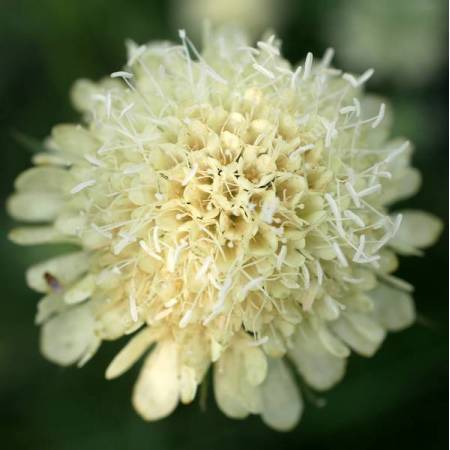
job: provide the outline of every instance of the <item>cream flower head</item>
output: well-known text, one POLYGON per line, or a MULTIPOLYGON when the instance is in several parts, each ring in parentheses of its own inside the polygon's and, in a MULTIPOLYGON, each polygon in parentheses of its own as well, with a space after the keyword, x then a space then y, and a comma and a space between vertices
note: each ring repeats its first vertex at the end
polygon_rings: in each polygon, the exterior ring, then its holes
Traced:
POLYGON ((190 403, 210 368, 213 372, 215 397, 223 413, 236 419, 259 413, 268 425, 284 431, 296 425, 304 409, 301 395, 286 361, 290 360, 306 383, 318 390, 328 389, 341 379, 351 350, 369 357, 377 350, 388 331, 400 330, 414 322, 412 286, 392 275, 398 265, 396 253, 417 254, 436 239, 441 227, 438 219, 418 211, 388 212, 389 205, 418 191, 420 174, 410 166, 411 145, 401 139, 389 140, 390 109, 378 99, 363 94, 363 85, 373 71, 356 76, 330 68, 331 50, 317 63, 309 53, 301 66, 293 67, 280 56, 279 43, 273 36, 252 48, 241 31, 226 29, 210 34, 201 54, 181 30, 181 45, 158 43, 141 46, 129 42, 127 67, 101 82, 77 81, 72 94, 73 103, 83 115, 83 125, 56 125, 47 143, 48 151, 35 156, 35 166, 19 176, 7 207, 15 219, 36 224, 11 231, 11 239, 20 244, 74 243, 79 249, 30 268, 26 275, 29 286, 45 295, 38 307, 37 323, 42 325, 41 350, 48 359, 62 365, 83 364, 93 356, 102 342, 134 334, 107 368, 106 378, 118 377, 142 356, 146 358, 133 394, 134 407, 147 421, 169 416, 179 402, 190 403))

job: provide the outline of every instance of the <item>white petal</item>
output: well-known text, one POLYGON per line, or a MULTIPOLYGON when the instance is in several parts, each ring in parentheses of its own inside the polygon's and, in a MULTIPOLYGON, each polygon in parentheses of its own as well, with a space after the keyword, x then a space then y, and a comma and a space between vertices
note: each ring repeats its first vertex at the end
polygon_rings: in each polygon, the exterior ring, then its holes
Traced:
POLYGON ((424 248, 432 245, 439 237, 442 231, 443 225, 442 221, 435 216, 425 212, 416 210, 408 210, 404 211, 399 211, 403 217, 400 227, 397 233, 388 244, 400 253, 407 254, 414 253, 415 248, 424 248))
POLYGON ((268 373, 266 379, 261 387, 262 389, 263 405, 262 418, 266 424, 275 429, 281 431, 288 431, 294 427, 299 421, 303 411, 303 402, 298 389, 292 375, 282 359, 274 359, 270 358, 268 361, 268 373))
POLYGON ((384 284, 380 284, 376 289, 370 292, 374 305, 374 314, 378 322, 385 328, 390 331, 399 331, 412 325, 415 320, 415 311, 414 302, 410 294, 396 289, 384 284))
POLYGON ((64 366, 72 364, 78 361, 98 339, 94 332, 95 319, 92 312, 88 305, 82 305, 70 309, 52 318, 42 326, 40 342, 41 350, 45 357, 51 361, 64 366))
POLYGON ((54 127, 52 131, 52 144, 56 149, 73 154, 78 155, 81 157, 86 153, 94 152, 98 149, 99 145, 98 141, 85 129, 78 125, 62 124, 54 127))
POLYGON ((358 353, 364 356, 372 356, 378 349, 385 337, 385 331, 374 321, 367 315, 356 313, 345 313, 337 320, 329 324, 334 333, 358 353))
POLYGON ((155 349, 147 358, 145 362, 135 386, 132 399, 134 407, 141 416, 146 420, 157 420, 166 417, 174 411, 178 403, 179 397, 178 372, 178 353, 177 344, 171 340, 166 340, 159 343, 155 349))
POLYGON ((35 322, 38 326, 48 320, 51 316, 61 312, 68 309, 68 305, 64 303, 61 293, 51 293, 40 300, 38 304, 36 317, 35 318, 35 322))
POLYGON ((55 219, 63 204, 63 198, 60 194, 47 192, 26 192, 24 193, 16 193, 9 197, 7 204, 8 213, 17 220, 28 222, 49 222, 55 219))
POLYGON ((242 403, 240 395, 240 386, 241 370, 239 358, 233 349, 227 349, 221 356, 214 366, 214 392, 216 401, 219 407, 228 417, 235 418, 245 418, 249 413, 242 403))
POLYGON ((130 339, 129 341, 114 358, 109 365, 105 375, 107 379, 112 379, 121 375, 125 372, 142 356, 144 352, 148 350, 150 345, 154 340, 154 334, 150 332, 149 327, 144 329, 130 339))
POLYGON ((253 386, 257 386, 263 382, 267 374, 267 359, 263 351, 257 347, 253 347, 247 346, 243 348, 243 358, 245 369, 246 377, 248 382, 253 386))
POLYGON ((76 252, 74 253, 66 254, 43 262, 28 269, 26 275, 27 282, 30 287, 36 291, 45 293, 50 290, 44 274, 48 273, 52 275, 62 287, 74 281, 88 269, 88 264, 89 260, 88 255, 84 252, 76 252))
POLYGON ((76 109, 82 112, 88 111, 94 107, 95 101, 95 94, 98 94, 102 91, 92 81, 84 79, 80 79, 75 82, 72 88, 71 93, 71 99, 76 109))
POLYGON ((394 173, 392 182, 390 182, 388 186, 380 193, 383 203, 389 204, 412 197, 419 191, 422 180, 420 172, 416 169, 411 167, 405 167, 398 175, 394 173))
POLYGON ((63 192, 70 187, 73 182, 70 172, 61 168, 53 167, 34 167, 23 172, 15 181, 15 189, 20 192, 32 191, 63 192))
POLYGON ((10 240, 19 245, 32 245, 63 242, 74 242, 74 238, 63 235, 52 226, 38 226, 34 227, 26 227, 13 229, 8 236, 10 240))
POLYGON ((95 287, 95 280, 94 276, 89 274, 80 280, 76 282, 74 286, 73 286, 65 293, 64 297, 64 301, 69 304, 79 303, 89 298, 94 291, 95 287))
POLYGON ((337 357, 329 352, 323 345, 315 331, 307 328, 306 324, 302 324, 295 337, 292 348, 288 352, 289 357, 293 360, 299 372, 308 384, 318 390, 325 390, 330 388, 342 379, 345 372, 346 359, 342 357, 337 357))
POLYGON ((78 235, 85 226, 86 222, 86 217, 78 213, 79 214, 73 213, 64 213, 59 215, 54 224, 55 228, 61 233, 69 235, 78 235))
POLYGON ((191 367, 183 365, 180 370, 180 378, 179 382, 180 396, 182 403, 187 404, 193 401, 195 397, 197 389, 196 371, 191 367))

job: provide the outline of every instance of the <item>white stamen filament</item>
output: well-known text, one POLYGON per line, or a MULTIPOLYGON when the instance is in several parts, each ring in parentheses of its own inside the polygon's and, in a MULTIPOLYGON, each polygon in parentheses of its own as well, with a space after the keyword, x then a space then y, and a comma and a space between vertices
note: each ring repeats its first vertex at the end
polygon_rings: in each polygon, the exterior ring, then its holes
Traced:
POLYGON ((363 255, 365 244, 365 235, 360 235, 359 238, 359 244, 354 256, 353 259, 354 262, 359 262, 362 255, 363 255))
POLYGON ((385 105, 386 104, 382 103, 378 114, 375 120, 372 124, 372 128, 375 128, 379 126, 383 119, 385 114, 385 105))
POLYGON ((346 188, 356 208, 360 208, 361 204, 360 199, 356 191, 350 182, 346 182, 345 185, 346 188))
POLYGON ((120 78, 129 79, 133 78, 133 74, 129 72, 123 71, 119 71, 111 73, 110 77, 113 78, 120 78))
POLYGON ((134 294, 130 294, 129 297, 129 309, 130 315, 134 323, 138 321, 138 313, 135 295, 134 294))
POLYGON ((308 52, 307 56, 306 57, 303 75, 302 79, 305 80, 309 78, 311 71, 313 60, 313 56, 311 52, 308 52))
POLYGON ((298 148, 289 154, 289 158, 293 159, 301 154, 305 153, 305 152, 314 148, 316 146, 313 144, 307 144, 309 145, 302 146, 298 148))
POLYGON ((186 186, 195 175, 198 168, 198 164, 196 163, 194 163, 191 169, 182 182, 182 186, 186 186))
POLYGON ((342 226, 342 219, 340 213, 340 211, 336 202, 333 198, 329 193, 325 193, 325 199, 326 199, 335 218, 336 226, 336 228, 338 232, 341 237, 345 237, 345 234, 344 230, 342 226))
POLYGON ((109 232, 104 230, 98 226, 94 223, 92 223, 91 226, 92 230, 93 229, 99 234, 108 239, 112 239, 112 233, 109 232))
POLYGON ((186 312, 181 319, 179 323, 179 327, 181 328, 185 328, 187 326, 191 319, 193 314, 193 310, 191 309, 187 311, 186 312))
POLYGON ((80 192, 83 190, 96 184, 96 180, 95 179, 91 179, 80 183, 71 189, 70 194, 75 194, 80 192))
POLYGON ((261 283, 264 279, 264 277, 259 277, 249 281, 242 289, 241 291, 241 295, 245 298, 248 293, 249 292, 256 289, 260 287, 261 283))
POLYGON ((323 279, 324 274, 323 269, 321 265, 319 260, 316 260, 316 271, 318 280, 318 284, 321 285, 322 285, 323 279))
POLYGON ((162 258, 151 250, 148 246, 145 241, 141 240, 139 242, 140 247, 150 256, 159 261, 162 261, 162 258))
POLYGON ((381 186, 380 184, 376 184, 378 185, 371 186, 363 190, 358 192, 357 194, 359 198, 362 198, 370 195, 381 190, 381 186))
POLYGON ((347 260, 340 247, 335 241, 332 245, 334 251, 338 260, 341 264, 344 267, 348 267, 348 263, 347 260))
POLYGON ((161 253, 161 249, 159 241, 158 232, 159 227, 157 226, 156 225, 153 229, 153 241, 155 249, 157 253, 161 253))
POLYGON ((200 281, 206 273, 209 267, 213 260, 211 256, 208 256, 205 260, 195 276, 195 280, 200 281))
POLYGON ((276 266, 277 270, 280 270, 285 260, 287 253, 287 247, 286 245, 282 245, 281 249, 278 255, 277 256, 276 266))
POLYGON ((271 71, 264 67, 259 64, 255 63, 254 62, 253 67, 254 69, 268 78, 273 80, 274 78, 275 80, 275 75, 271 71))
POLYGON ((253 340, 247 344, 251 347, 255 347, 263 345, 269 341, 269 337, 267 336, 265 336, 261 338, 256 340, 253 340))
POLYGON ((354 223, 362 228, 366 227, 364 222, 361 218, 350 210, 345 210, 344 212, 344 216, 353 221, 354 223))

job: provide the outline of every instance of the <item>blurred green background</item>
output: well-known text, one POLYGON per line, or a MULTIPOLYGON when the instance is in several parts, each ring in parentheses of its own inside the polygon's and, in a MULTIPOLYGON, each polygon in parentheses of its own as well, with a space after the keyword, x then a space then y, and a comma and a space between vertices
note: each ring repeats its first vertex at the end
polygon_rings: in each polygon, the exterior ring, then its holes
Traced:
MULTIPOLYGON (((122 343, 106 343, 92 361, 82 370, 54 366, 40 356, 38 348, 38 330, 33 323, 38 296, 26 287, 23 273, 27 266, 50 252, 47 248, 18 248, 7 241, 6 235, 12 224, 1 207, 1 233, 0 396, 0 444, 3 449, 51 450, 94 449, 124 450, 145 449, 309 449, 447 448, 448 400, 448 364, 447 227, 439 243, 427 252, 426 258, 403 259, 399 275, 414 283, 419 317, 417 325, 402 333, 390 336, 377 355, 369 360, 352 355, 345 381, 326 395, 306 394, 306 410, 300 426, 291 433, 281 434, 266 428, 257 417, 242 421, 229 421, 217 409, 210 394, 205 413, 196 402, 188 407, 181 406, 171 417, 156 423, 145 423, 133 411, 130 402, 131 389, 138 372, 136 367, 118 380, 107 382, 103 377, 105 367, 122 343), (326 399, 326 406, 318 407, 319 399, 326 399)), ((120 68, 125 59, 124 40, 129 37, 140 43, 155 39, 177 39, 173 16, 173 2, 138 0, 0 0, 0 136, 1 198, 3 206, 16 175, 29 166, 33 139, 43 140, 54 123, 78 120, 68 101, 69 86, 79 77, 98 78, 120 68)), ((336 64, 348 70, 359 70, 360 58, 352 59, 348 50, 363 51, 365 59, 383 75, 370 81, 369 89, 390 98, 396 112, 395 133, 409 137, 416 145, 414 162, 424 175, 423 188, 418 196, 399 206, 417 207, 435 213, 447 223, 448 188, 447 103, 448 94, 447 1, 439 0, 373 2, 377 7, 367 8, 358 0, 358 14, 348 14, 357 7, 355 1, 286 0, 286 17, 278 30, 284 42, 284 53, 294 63, 310 50, 319 55, 330 45, 337 49, 336 64), (343 37, 339 30, 355 30, 373 15, 372 36, 364 27, 343 37), (394 66, 381 67, 386 61, 372 45, 384 45, 394 66), (406 65, 426 75, 417 78, 398 75, 406 65)))

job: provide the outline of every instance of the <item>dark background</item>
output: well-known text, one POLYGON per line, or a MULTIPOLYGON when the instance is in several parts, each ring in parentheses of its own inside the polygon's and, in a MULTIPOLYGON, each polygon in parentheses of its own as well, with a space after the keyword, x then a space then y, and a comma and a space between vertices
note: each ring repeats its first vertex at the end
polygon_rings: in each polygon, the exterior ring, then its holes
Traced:
MULTIPOLYGON (((107 343, 84 369, 56 367, 45 360, 38 351, 38 330, 33 323, 38 295, 26 287, 23 273, 27 266, 55 251, 44 247, 20 248, 8 243, 6 235, 12 224, 2 208, 16 175, 29 166, 32 147, 47 135, 53 124, 78 120, 68 101, 69 86, 79 77, 98 78, 119 69, 125 60, 124 39, 130 37, 140 43, 155 39, 177 39, 167 2, 144 0, 0 0, 0 194, 1 198, 0 277, 1 294, 0 313, 0 446, 4 449, 56 450, 213 449, 377 449, 382 448, 447 449, 448 365, 447 226, 438 244, 428 251, 425 258, 403 258, 399 275, 415 284, 419 319, 416 325, 404 332, 390 336, 377 355, 370 359, 351 356, 346 378, 339 386, 324 395, 306 393, 306 409, 302 422, 294 432, 282 434, 269 430, 256 416, 241 422, 229 420, 218 411, 210 394, 206 412, 202 411, 197 401, 189 407, 181 406, 170 418, 154 423, 145 423, 133 411, 130 402, 131 389, 138 372, 137 367, 116 381, 104 381, 104 369, 123 342, 107 343), (318 399, 326 399, 326 407, 317 407, 318 399)), ((417 196, 400 206, 416 207, 435 213, 447 223, 448 187, 447 105, 448 91, 447 50, 440 56, 440 66, 431 79, 419 85, 371 81, 368 89, 390 98, 396 112, 395 132, 416 142, 414 163, 424 174, 423 188, 417 196)), ((323 26, 344 1, 305 0, 288 2, 288 19, 279 31, 284 43, 284 53, 294 63, 310 50, 320 55, 331 43, 323 26)), ((408 24, 412 13, 405 3, 392 0, 394 20, 408 24)), ((446 11, 445 0, 429 0, 428 4, 439 4, 446 11)), ((438 25, 447 29, 446 13, 438 25)), ((429 33, 435 33, 436 24, 429 23, 429 33)), ((342 66, 337 48, 336 65, 342 66)), ((416 33, 412 24, 409 33, 416 33)))

